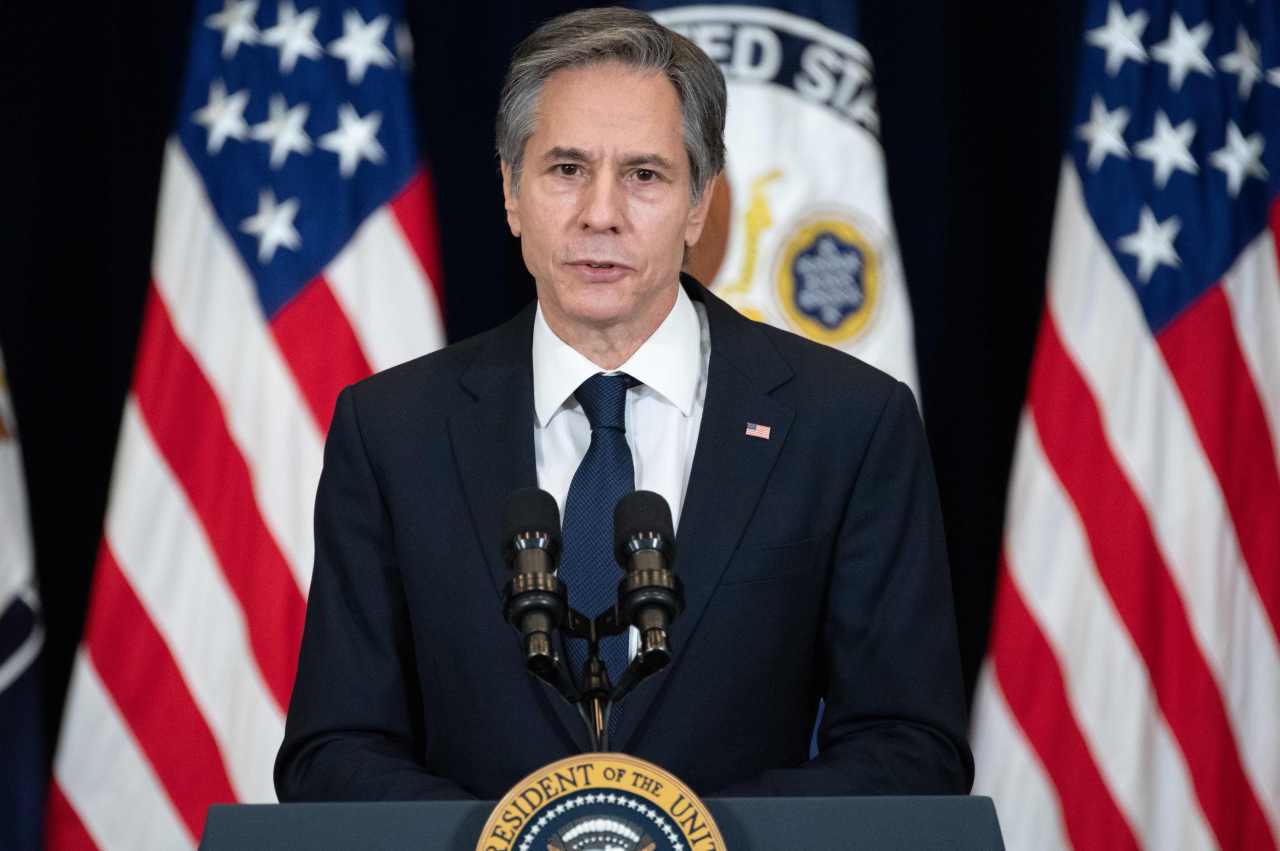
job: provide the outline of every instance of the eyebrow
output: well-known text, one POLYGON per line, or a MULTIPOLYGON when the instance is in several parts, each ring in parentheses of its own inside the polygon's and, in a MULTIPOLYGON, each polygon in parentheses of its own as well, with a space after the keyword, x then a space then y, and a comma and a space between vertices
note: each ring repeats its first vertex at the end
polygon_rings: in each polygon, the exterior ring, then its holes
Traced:
POLYGON ((660 155, 652 153, 645 153, 643 154, 635 154, 626 156, 622 161, 623 167, 657 166, 662 169, 669 170, 674 170, 674 165, 671 161, 660 155))
POLYGON ((547 151, 543 156, 543 161, 556 161, 589 162, 589 158, 585 152, 577 148, 555 146, 547 151))
MULTIPOLYGON (((629 168, 647 166, 655 166, 669 170, 674 170, 674 164, 668 159, 656 153, 636 153, 626 155, 621 162, 621 166, 629 168)), ((581 149, 571 147, 555 146, 544 154, 542 159, 547 162, 558 161, 589 163, 592 159, 581 149)))

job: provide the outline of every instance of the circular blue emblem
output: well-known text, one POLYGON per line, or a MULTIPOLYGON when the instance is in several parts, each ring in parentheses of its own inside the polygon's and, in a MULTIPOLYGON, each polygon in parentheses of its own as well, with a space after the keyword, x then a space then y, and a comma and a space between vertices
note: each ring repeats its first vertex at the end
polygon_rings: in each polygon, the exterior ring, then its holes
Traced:
POLYGON ((865 302, 865 291, 862 278, 864 259, 857 247, 842 241, 832 232, 823 232, 808 248, 798 252, 793 262, 792 272, 796 282, 795 304, 803 313, 830 330, 836 330, 847 317, 860 309, 865 302))
POLYGON ((850 222, 838 219, 825 219, 802 226, 785 243, 778 272, 778 286, 785 315, 807 336, 818 341, 835 345, 851 340, 866 328, 876 306, 878 293, 878 264, 876 255, 864 237, 850 222))

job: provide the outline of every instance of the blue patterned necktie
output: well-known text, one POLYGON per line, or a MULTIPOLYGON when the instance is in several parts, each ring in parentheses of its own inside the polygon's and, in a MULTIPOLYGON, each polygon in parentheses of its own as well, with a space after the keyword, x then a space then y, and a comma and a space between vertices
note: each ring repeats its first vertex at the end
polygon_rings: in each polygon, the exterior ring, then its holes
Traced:
MULTIPOLYGON (((611 375, 597 374, 581 384, 575 394, 591 425, 591 439, 588 450, 576 470, 566 498, 562 533, 563 547, 558 577, 568 586, 570 604, 589 619, 613 605, 623 573, 613 555, 613 513, 619 499, 634 489, 634 467, 625 432, 625 406, 627 390, 637 382, 629 376, 620 373, 611 375)), ((629 634, 625 630, 621 635, 605 638, 600 641, 600 654, 613 683, 617 683, 628 663, 629 634)), ((575 675, 580 674, 587 655, 587 641, 568 639, 567 650, 575 675)), ((620 714, 617 706, 611 708, 608 727, 612 739, 620 714)))

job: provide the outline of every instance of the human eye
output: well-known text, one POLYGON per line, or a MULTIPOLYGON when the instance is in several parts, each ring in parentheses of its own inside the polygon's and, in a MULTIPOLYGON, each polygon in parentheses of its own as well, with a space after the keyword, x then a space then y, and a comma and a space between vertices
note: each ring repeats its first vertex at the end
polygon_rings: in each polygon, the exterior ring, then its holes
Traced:
POLYGON ((557 175, 568 177, 578 176, 581 171, 581 166, 574 163, 560 163, 553 167, 557 175))
POLYGON ((643 168, 635 170, 634 176, 638 182, 645 183, 656 182, 659 178, 658 173, 652 169, 643 168))

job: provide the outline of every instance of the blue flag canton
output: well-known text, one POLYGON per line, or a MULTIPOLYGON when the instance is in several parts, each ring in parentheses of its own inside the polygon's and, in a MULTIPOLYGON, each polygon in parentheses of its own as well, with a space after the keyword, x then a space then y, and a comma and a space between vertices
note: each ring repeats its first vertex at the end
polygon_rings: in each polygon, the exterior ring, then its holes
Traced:
POLYGON ((201 0, 197 4, 186 80, 175 132, 202 179, 210 201, 253 278, 265 316, 269 319, 336 256, 366 217, 402 189, 415 172, 418 161, 406 75, 412 48, 398 2, 374 0, 260 3, 256 0, 201 0))
POLYGON ((1159 332, 1226 273, 1244 248, 1263 231, 1280 187, 1280 4, 1269 2, 1210 3, 1205 0, 1150 2, 1093 2, 1086 17, 1084 49, 1070 151, 1083 184, 1086 203, 1102 237, 1135 290, 1153 332, 1159 332))

